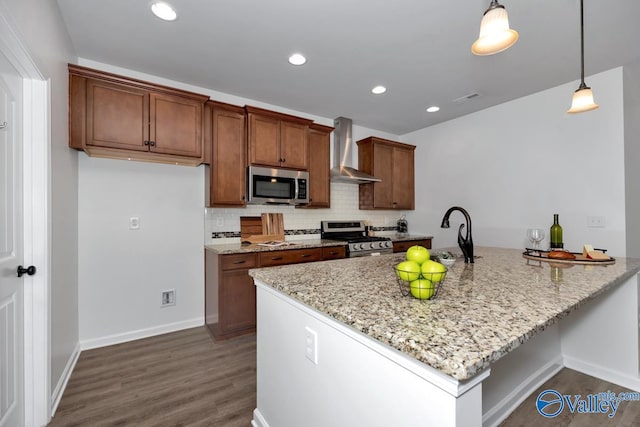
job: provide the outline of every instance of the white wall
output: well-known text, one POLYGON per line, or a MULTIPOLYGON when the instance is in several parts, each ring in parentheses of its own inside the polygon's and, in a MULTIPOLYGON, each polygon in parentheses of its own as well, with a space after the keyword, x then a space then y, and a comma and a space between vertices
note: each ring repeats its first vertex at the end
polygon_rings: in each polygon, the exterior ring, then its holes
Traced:
POLYGON ((79 158, 79 231, 80 337, 83 349, 100 346, 203 324, 204 309, 203 216, 204 187, 203 168, 92 158, 82 153, 79 158), (176 306, 161 308, 161 292, 170 289, 176 289, 176 306), (129 217, 138 217, 140 222, 139 230, 129 230, 129 217))
POLYGON ((39 70, 50 83, 51 130, 50 175, 51 182, 50 201, 50 242, 50 260, 51 382, 52 392, 57 386, 68 363, 72 359, 78 343, 77 233, 77 153, 68 148, 68 123, 67 119, 68 97, 68 84, 67 63, 75 61, 74 51, 56 3, 45 0, 28 0, 12 1, 0 0, 15 22, 18 34, 39 70))
POLYGON ((474 245, 524 248, 529 243, 524 235, 528 227, 541 227, 547 230, 546 244, 554 213, 558 213, 564 232, 565 247, 578 252, 586 242, 607 250, 614 256, 625 256, 625 195, 622 67, 586 78, 601 108, 595 111, 574 115, 565 114, 578 83, 573 82, 402 136, 402 140, 416 145, 416 210, 408 215, 410 228, 417 232, 435 234, 434 247, 456 246, 457 226, 465 220, 459 213, 453 212, 450 229, 440 229, 440 222, 446 209, 455 205, 465 207, 472 217, 474 245), (604 216, 606 228, 587 228, 587 217, 591 216, 604 216))
POLYGON ((640 257, 640 166, 639 168, 640 158, 640 63, 629 66, 625 66, 623 71, 624 79, 624 108, 625 172, 626 204, 626 222, 627 256, 634 257, 640 257))

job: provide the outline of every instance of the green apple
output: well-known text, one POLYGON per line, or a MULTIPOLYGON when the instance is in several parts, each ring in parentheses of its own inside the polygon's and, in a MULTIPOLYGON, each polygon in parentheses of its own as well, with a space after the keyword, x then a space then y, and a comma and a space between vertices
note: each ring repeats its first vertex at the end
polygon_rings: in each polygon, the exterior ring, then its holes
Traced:
POLYGON ((422 278, 417 280, 410 282, 410 291, 412 296, 419 299, 423 300, 430 299, 434 294, 435 290, 435 286, 431 281, 427 279, 422 278))
POLYGON ((420 274, 420 265, 413 261, 404 261, 396 265, 396 272, 399 278, 404 281, 410 282, 415 280, 419 278, 420 274))
POLYGON ((410 261, 414 261, 420 264, 430 259, 430 254, 427 249, 423 247, 418 245, 414 245, 409 248, 406 253, 406 259, 410 261))
POLYGON ((431 260, 426 260, 421 266, 421 272, 424 277, 434 282, 438 282, 442 281, 445 277, 447 269, 444 265, 435 261, 431 260))

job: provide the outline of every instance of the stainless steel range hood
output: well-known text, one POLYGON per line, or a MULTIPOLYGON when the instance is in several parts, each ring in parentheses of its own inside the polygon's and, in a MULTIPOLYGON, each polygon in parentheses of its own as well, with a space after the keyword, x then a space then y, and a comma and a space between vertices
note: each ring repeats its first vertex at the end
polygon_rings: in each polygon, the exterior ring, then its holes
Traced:
POLYGON ((331 171, 331 180, 334 182, 340 182, 358 184, 375 182, 379 182, 382 180, 368 174, 359 171, 352 166, 352 147, 353 143, 352 136, 352 120, 344 117, 339 117, 334 120, 334 167, 331 171))

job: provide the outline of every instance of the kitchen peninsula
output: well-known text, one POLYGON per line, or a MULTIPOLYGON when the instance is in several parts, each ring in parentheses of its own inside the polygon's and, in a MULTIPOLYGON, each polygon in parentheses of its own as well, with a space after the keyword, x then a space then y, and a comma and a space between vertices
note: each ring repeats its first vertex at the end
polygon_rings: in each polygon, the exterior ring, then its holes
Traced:
POLYGON ((476 426, 497 424, 539 385, 565 366, 638 390, 639 386, 638 367, 638 283, 639 259, 618 258, 613 266, 558 265, 523 259, 521 250, 478 247, 476 264, 466 264, 459 260, 451 267, 436 300, 420 301, 401 294, 392 267, 404 258, 399 254, 250 270, 257 287, 258 390, 253 425, 259 427, 370 425, 374 426, 476 426))

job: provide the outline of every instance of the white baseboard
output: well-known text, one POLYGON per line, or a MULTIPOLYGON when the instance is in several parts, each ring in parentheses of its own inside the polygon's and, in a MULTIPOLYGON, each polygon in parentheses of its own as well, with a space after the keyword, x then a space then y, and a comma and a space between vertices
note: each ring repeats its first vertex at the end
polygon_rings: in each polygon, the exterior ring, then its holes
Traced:
POLYGON ((261 414, 258 408, 255 408, 253 412, 253 418, 251 422, 252 427, 269 427, 268 423, 267 422, 261 414))
POLYGON ((486 411, 483 415, 482 426, 496 426, 506 418, 510 414, 533 392, 557 373, 563 368, 562 360, 559 356, 558 358, 550 361, 542 366, 520 384, 493 407, 486 411))
POLYGON ((621 386, 640 393, 640 377, 627 374, 597 365, 592 364, 569 356, 564 356, 563 359, 565 367, 575 370, 580 372, 621 386))
POLYGON ((68 360, 55 388, 53 391, 51 398, 51 417, 54 416, 56 411, 67 385, 73 371, 80 355, 81 351, 80 343, 77 343, 71 355, 68 360))
POLYGON ((204 325, 204 317, 200 317, 193 319, 156 326, 149 328, 126 332, 93 339, 83 340, 79 343, 82 351, 131 341, 163 334, 191 328, 204 325))

